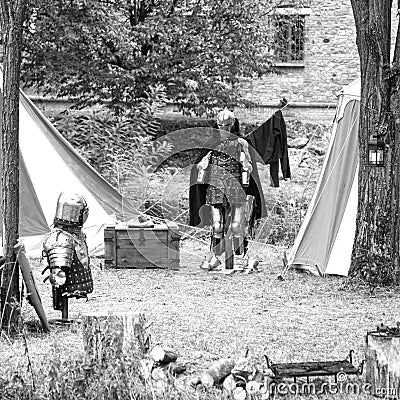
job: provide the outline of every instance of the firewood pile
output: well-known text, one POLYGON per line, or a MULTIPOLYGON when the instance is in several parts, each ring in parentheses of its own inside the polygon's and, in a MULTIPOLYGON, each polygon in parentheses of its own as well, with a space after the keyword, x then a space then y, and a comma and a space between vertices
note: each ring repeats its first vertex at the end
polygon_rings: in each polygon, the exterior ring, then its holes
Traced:
POLYGON ((252 359, 247 357, 247 355, 236 360, 232 358, 222 358, 216 361, 201 373, 189 376, 183 376, 184 372, 187 372, 187 364, 178 362, 178 355, 174 350, 157 345, 150 350, 147 358, 142 360, 141 364, 144 377, 159 394, 165 393, 169 385, 174 385, 177 389, 196 390, 207 390, 213 388, 221 389, 231 396, 235 400, 243 400, 257 394, 263 394, 265 399, 268 394, 268 384, 274 381, 272 372, 266 365, 260 364, 256 364, 252 359))
POLYGON ((260 394, 267 394, 268 390, 268 383, 272 381, 273 372, 261 365, 256 365, 250 358, 244 357, 237 360, 230 358, 223 358, 214 363, 200 375, 194 378, 191 383, 193 386, 201 385, 206 388, 216 387, 220 387, 236 400, 244 400, 251 395, 260 394))
POLYGON ((248 357, 248 349, 243 356, 237 359, 229 358, 221 358, 201 372, 193 374, 193 364, 189 362, 185 363, 178 359, 178 353, 174 350, 165 346, 157 345, 151 345, 151 338, 144 314, 133 312, 93 312, 83 315, 83 338, 86 364, 97 365, 101 368, 119 358, 123 360, 134 357, 139 360, 142 378, 159 397, 164 398, 173 389, 181 391, 198 391, 214 389, 226 392, 235 400, 243 400, 259 393, 263 395, 264 400, 269 394, 268 390, 272 389, 271 383, 275 380, 265 355, 262 363, 256 362, 254 357, 248 357))
POLYGON ((156 345, 149 352, 147 358, 141 360, 141 367, 144 379, 152 385, 158 392, 164 392, 168 384, 178 376, 186 371, 186 365, 182 363, 177 362, 178 354, 172 349, 156 345))

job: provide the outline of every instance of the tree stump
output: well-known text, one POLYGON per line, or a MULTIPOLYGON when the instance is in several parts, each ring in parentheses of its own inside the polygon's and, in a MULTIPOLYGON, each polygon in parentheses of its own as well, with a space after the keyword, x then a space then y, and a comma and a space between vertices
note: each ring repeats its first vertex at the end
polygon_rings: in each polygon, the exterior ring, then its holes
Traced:
POLYGON ((146 331, 145 324, 146 320, 144 314, 138 313, 110 312, 108 313, 98 312, 83 315, 83 338, 85 353, 85 361, 90 364, 104 365, 117 359, 122 359, 127 358, 132 360, 133 358, 142 359, 149 347, 149 336, 146 331))
POLYGON ((371 394, 378 397, 389 398, 397 398, 400 391, 400 335, 395 335, 378 332, 372 332, 367 334, 367 340, 365 366, 366 370, 366 383, 371 384, 371 394))

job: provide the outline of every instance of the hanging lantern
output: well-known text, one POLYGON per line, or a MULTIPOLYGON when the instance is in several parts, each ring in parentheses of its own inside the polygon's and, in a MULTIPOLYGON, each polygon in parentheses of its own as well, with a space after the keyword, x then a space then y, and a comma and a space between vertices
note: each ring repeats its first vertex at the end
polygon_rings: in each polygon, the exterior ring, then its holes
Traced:
POLYGON ((385 163, 384 162, 384 156, 385 144, 382 140, 372 137, 369 139, 368 146, 368 164, 369 166, 380 167, 384 167, 385 163))

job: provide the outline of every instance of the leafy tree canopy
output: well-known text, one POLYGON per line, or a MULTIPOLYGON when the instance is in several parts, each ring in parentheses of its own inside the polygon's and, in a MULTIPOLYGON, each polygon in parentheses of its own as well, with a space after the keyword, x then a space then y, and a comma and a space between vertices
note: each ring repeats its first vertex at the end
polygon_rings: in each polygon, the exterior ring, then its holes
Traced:
POLYGON ((267 51, 269 42, 267 15, 273 8, 272 0, 70 0, 31 0, 30 13, 25 27, 24 46, 23 79, 26 86, 38 86, 43 93, 76 97, 81 105, 106 102, 112 107, 133 107, 141 97, 145 97, 150 86, 163 87, 169 100, 180 103, 184 109, 196 109, 200 115, 207 108, 244 102, 236 90, 240 78, 263 75, 271 68, 271 57, 267 51))

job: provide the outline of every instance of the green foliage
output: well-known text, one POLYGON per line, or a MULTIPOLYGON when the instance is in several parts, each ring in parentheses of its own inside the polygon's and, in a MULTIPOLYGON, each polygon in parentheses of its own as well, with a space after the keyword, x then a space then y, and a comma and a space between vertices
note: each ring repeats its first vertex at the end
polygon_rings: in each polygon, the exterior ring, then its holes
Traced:
POLYGON ((267 209, 267 216, 258 221, 255 227, 254 234, 256 241, 266 243, 275 246, 282 246, 288 248, 292 246, 302 223, 310 201, 314 188, 313 184, 304 185, 300 193, 294 189, 289 184, 279 190, 264 191, 267 209))
POLYGON ((148 183, 154 174, 153 165, 157 164, 158 160, 165 157, 171 150, 170 145, 164 142, 155 145, 147 132, 155 127, 153 122, 147 124, 141 118, 126 116, 116 116, 107 111, 103 111, 98 113, 86 115, 68 114, 54 120, 54 124, 67 139, 92 166, 110 183, 129 199, 135 200, 146 196, 148 183))
POLYGON ((288 193, 287 192, 282 194, 280 199, 276 201, 272 209, 269 214, 267 227, 269 227, 269 232, 265 235, 261 235, 261 237, 266 239, 268 244, 277 245, 288 247, 292 246, 299 230, 307 209, 310 198, 309 196, 312 192, 305 196, 299 198, 291 197, 293 198, 287 197, 288 193))
POLYGON ((52 121, 54 125, 91 166, 95 168, 103 177, 129 199, 134 200, 134 204, 138 205, 136 199, 141 199, 147 195, 147 189, 149 182, 155 174, 153 167, 160 159, 165 157, 171 150, 171 146, 165 142, 153 143, 152 138, 157 136, 160 124, 153 116, 165 99, 165 92, 159 88, 150 88, 145 97, 137 104, 136 108, 125 113, 114 114, 109 110, 102 110, 92 113, 73 113, 61 114, 52 121))
POLYGON ((184 118, 158 118, 159 126, 160 124, 159 131, 157 137, 159 137, 172 132, 184 129, 188 129, 202 127, 213 127, 215 123, 215 119, 186 117, 184 118))
POLYGON ((270 38, 266 15, 273 7, 274 0, 230 0, 222 2, 218 0, 177 0, 157 1, 149 0, 67 1, 32 0, 28 19, 25 25, 23 74, 22 78, 27 86, 37 85, 40 90, 60 96, 76 97, 80 105, 106 102, 113 109, 131 109, 145 93, 149 86, 162 85, 169 99, 180 104, 182 111, 193 110, 200 115, 215 107, 232 104, 246 104, 237 91, 239 79, 258 77, 270 70, 271 57, 266 50, 270 38))

